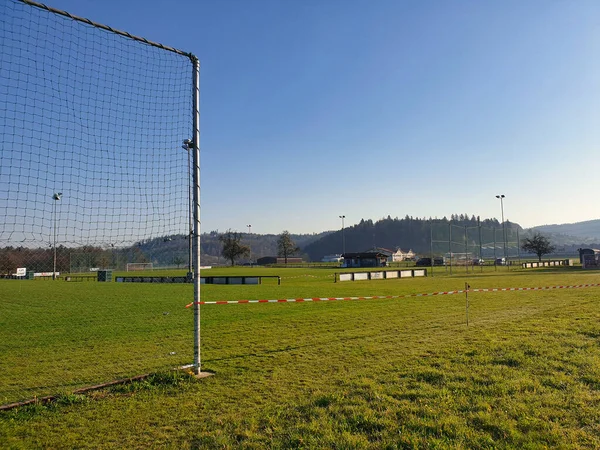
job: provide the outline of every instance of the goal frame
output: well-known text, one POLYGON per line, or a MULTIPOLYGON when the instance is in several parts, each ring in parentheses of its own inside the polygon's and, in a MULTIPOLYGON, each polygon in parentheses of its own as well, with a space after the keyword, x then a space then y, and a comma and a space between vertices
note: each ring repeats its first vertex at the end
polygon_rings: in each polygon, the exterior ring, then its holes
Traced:
POLYGON ((138 271, 153 270, 153 263, 149 262, 151 263, 127 263, 126 266, 126 271, 129 272, 134 271, 138 271))

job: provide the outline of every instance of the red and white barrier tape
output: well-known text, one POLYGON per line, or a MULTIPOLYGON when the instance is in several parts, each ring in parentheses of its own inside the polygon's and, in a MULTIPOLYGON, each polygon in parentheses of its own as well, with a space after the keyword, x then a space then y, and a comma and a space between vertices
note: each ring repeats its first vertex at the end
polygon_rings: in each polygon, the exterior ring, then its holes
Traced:
MULTIPOLYGON (((201 305, 218 304, 236 304, 259 303, 282 303, 305 302, 335 301, 348 300, 361 300, 388 299, 420 297, 457 294, 464 293, 466 290, 456 290, 452 291, 445 291, 429 293, 381 296, 372 296, 332 297, 297 298, 279 299, 240 300, 201 301, 189 303, 186 307, 186 309, 197 303, 201 305)), ((568 285, 555 286, 537 287, 506 288, 497 288, 469 289, 469 292, 490 292, 513 291, 532 291, 543 290, 570 289, 592 287, 600 286, 600 282, 596 284, 568 285)))

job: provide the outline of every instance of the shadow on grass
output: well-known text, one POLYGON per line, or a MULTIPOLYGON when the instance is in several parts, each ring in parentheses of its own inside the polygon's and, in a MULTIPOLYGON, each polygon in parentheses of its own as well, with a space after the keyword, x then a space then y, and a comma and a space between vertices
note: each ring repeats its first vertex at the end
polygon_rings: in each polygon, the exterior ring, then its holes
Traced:
POLYGON ((65 407, 86 403, 114 395, 132 394, 144 391, 161 391, 178 389, 196 382, 195 378, 191 372, 178 370, 153 373, 134 379, 120 380, 99 386, 86 388, 70 393, 45 397, 41 399, 34 399, 14 405, 14 407, 0 411, 0 417, 10 420, 27 420, 39 414, 55 411, 65 407))

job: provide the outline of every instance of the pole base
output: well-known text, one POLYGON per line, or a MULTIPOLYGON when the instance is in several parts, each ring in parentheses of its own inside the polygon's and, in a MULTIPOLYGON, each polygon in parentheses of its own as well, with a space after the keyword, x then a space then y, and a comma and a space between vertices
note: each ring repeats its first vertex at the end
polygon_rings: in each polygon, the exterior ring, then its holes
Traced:
POLYGON ((200 379, 212 376, 215 374, 211 372, 201 372, 197 374, 194 374, 194 376, 196 379, 200 379))

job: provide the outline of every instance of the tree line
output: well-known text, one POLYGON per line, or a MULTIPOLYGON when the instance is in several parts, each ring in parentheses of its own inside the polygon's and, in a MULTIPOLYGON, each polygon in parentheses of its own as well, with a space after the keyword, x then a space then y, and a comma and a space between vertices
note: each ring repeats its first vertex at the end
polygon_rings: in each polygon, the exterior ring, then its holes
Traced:
MULTIPOLYGON (((319 260, 326 255, 342 253, 344 240, 346 252, 358 252, 378 247, 392 249, 401 248, 406 251, 410 249, 419 254, 429 254, 431 241, 447 239, 447 231, 450 224, 462 227, 480 227, 490 229, 501 228, 500 222, 496 219, 482 219, 473 215, 470 217, 465 214, 453 214, 450 219, 446 217, 440 218, 417 218, 407 215, 403 219, 387 217, 377 221, 363 219, 357 224, 330 234, 304 247, 303 251, 311 261, 319 260)), ((519 226, 507 222, 506 226, 519 226)))
MULTIPOLYGON (((342 232, 347 252, 364 251, 376 247, 409 249, 422 254, 429 254, 431 241, 445 239, 449 225, 461 227, 482 227, 483 240, 490 241, 489 230, 501 231, 501 224, 495 219, 485 219, 458 213, 449 219, 414 218, 408 215, 402 219, 388 217, 375 222, 369 219, 341 230, 316 234, 294 235, 285 230, 279 235, 260 235, 227 230, 224 234, 214 230, 201 236, 201 251, 203 264, 216 264, 220 255, 230 263, 255 261, 262 256, 279 256, 286 259, 297 254, 308 261, 320 261, 324 255, 342 253, 342 232)), ((57 271, 62 272, 74 272, 87 271, 90 267, 124 269, 127 262, 152 262, 157 266, 182 267, 189 262, 189 240, 187 235, 173 235, 143 240, 124 248, 103 248, 96 246, 82 246, 77 248, 57 247, 57 271)), ((25 267, 33 271, 51 271, 53 266, 53 248, 8 247, 0 248, 0 274, 13 274, 17 267, 25 267)), ((519 244, 522 250, 541 256, 551 253, 557 248, 544 236, 538 233, 531 236, 524 236, 519 244)), ((508 223, 504 225, 515 229, 518 225, 508 223)))

